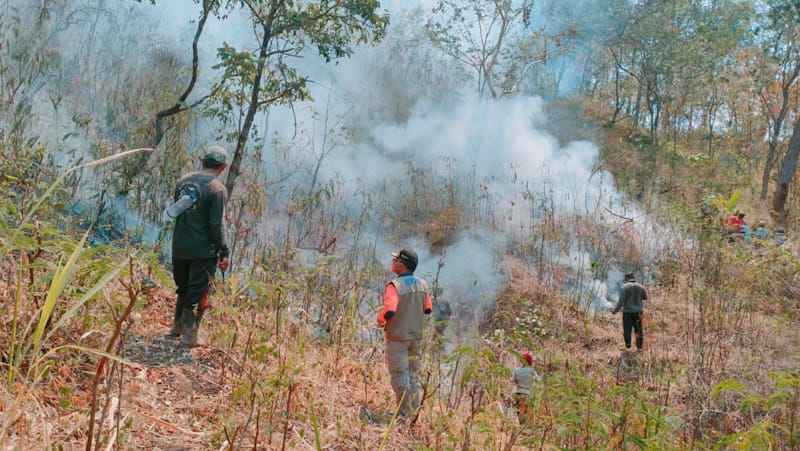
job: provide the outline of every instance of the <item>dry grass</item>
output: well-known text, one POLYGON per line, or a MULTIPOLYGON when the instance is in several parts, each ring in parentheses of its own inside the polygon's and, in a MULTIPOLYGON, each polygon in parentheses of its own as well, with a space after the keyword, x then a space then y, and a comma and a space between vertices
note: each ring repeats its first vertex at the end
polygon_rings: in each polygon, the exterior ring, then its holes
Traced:
MULTIPOLYGON (((101 406, 119 417, 105 415, 102 436, 119 439, 121 449, 226 449, 226 435, 234 438, 232 447, 267 449, 316 449, 316 436, 323 449, 438 449, 460 437, 471 416, 466 404, 447 406, 444 398, 429 398, 416 423, 391 423, 381 414, 392 408, 393 399, 379 335, 350 334, 340 345, 317 338, 304 316, 287 314, 280 334, 271 334, 265 344, 273 349, 263 362, 256 362, 243 345, 248 333, 273 330, 275 318, 271 309, 237 304, 246 301, 221 293, 216 297, 219 307, 207 314, 201 330, 209 344, 188 351, 162 335, 169 331, 174 294, 164 286, 146 290, 125 340, 125 357, 133 363, 122 372, 109 372, 115 379, 101 384, 101 406), (243 392, 253 380, 267 381, 274 378, 284 384, 274 396, 260 395, 253 404, 243 392), (238 332, 236 345, 232 345, 233 330, 238 332)), ((716 383, 736 377, 757 393, 770 393, 766 372, 798 368, 800 344, 793 313, 763 298, 752 298, 738 329, 730 321, 701 340, 698 333, 700 299, 690 289, 691 280, 684 273, 668 286, 649 286, 650 299, 646 304, 643 370, 640 385, 650 398, 691 417, 694 410, 707 409, 725 413, 708 422, 722 433, 749 427, 753 419, 740 416, 735 395, 712 400, 708 394, 716 383), (709 365, 698 364, 698 354, 713 349, 709 365)), ((546 378, 572 368, 596 380, 598 390, 608 391, 618 383, 615 377, 622 343, 620 317, 605 313, 589 314, 559 294, 556 276, 543 276, 525 262, 509 256, 504 264, 510 282, 481 329, 484 334, 500 328, 510 332, 522 300, 539 313, 545 333, 531 338, 534 349, 524 349, 515 344, 493 348, 501 364, 513 369, 518 363, 512 352, 535 351, 537 368, 546 378)), ((66 450, 84 448, 95 357, 72 353, 56 359, 52 376, 41 384, 15 387, 15 393, 4 392, 3 419, 8 422, 6 444, 24 449, 46 448, 60 442, 66 450)), ((515 442, 505 421, 503 395, 494 395, 484 401, 483 432, 472 437, 474 450, 481 439, 492 435, 494 445, 515 442)), ((56 340, 72 341, 81 328, 67 327, 56 340)), ((495 381, 504 393, 512 391, 511 379, 495 381)), ((103 332, 86 338, 101 348, 103 332)), ((736 295, 730 301, 742 302, 736 295)))

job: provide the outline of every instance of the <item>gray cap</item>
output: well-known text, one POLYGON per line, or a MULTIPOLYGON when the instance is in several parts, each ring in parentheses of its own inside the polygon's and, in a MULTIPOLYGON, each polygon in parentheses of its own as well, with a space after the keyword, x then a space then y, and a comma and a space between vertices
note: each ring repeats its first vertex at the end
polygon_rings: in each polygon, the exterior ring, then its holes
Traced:
POLYGON ((214 162, 220 164, 226 163, 226 150, 219 146, 210 146, 206 148, 206 151, 202 161, 210 162, 214 162))

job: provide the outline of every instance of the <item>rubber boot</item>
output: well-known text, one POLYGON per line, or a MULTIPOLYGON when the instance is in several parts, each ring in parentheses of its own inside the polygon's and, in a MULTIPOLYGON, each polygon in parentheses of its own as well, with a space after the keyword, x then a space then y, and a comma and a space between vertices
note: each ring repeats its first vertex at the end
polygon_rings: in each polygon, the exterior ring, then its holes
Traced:
POLYGON ((198 346, 197 339, 198 324, 195 320, 195 316, 192 308, 184 308, 181 315, 181 323, 182 329, 181 344, 188 347, 194 347, 198 346))
POLYGON ((205 345, 205 343, 201 336, 199 329, 201 324, 204 313, 205 310, 201 310, 199 306, 197 310, 194 314, 195 326, 195 342, 197 346, 205 345))
POLYGON ((182 312, 182 308, 179 302, 176 303, 172 328, 167 335, 174 338, 180 337, 182 333, 181 316, 182 312))

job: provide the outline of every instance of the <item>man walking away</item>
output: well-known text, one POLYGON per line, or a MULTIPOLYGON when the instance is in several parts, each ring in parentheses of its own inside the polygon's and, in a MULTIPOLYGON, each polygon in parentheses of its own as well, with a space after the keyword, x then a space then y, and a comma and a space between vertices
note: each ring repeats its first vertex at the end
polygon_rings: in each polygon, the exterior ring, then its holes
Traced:
POLYGON ((177 296, 172 329, 168 335, 175 337, 181 336, 181 343, 191 348, 198 345, 197 334, 204 311, 208 306, 208 289, 217 267, 224 273, 229 267, 229 251, 224 235, 224 208, 227 197, 227 189, 217 178, 226 168, 226 152, 222 147, 213 146, 208 148, 201 162, 201 169, 183 176, 176 185, 174 197, 176 201, 187 194, 195 199, 191 206, 177 216, 173 232, 172 246, 173 277, 177 287, 177 296))
POLYGON ((529 400, 533 383, 540 381, 540 377, 533 367, 533 359, 531 355, 527 353, 522 355, 525 365, 514 370, 513 377, 515 385, 514 400, 515 408, 520 424, 525 424, 530 419, 531 415, 529 407, 529 400))
POLYGON ((420 406, 419 387, 418 379, 421 362, 421 349, 423 333, 423 314, 431 314, 432 306, 427 281, 413 275, 418 263, 418 256, 412 249, 404 249, 392 254, 391 271, 398 276, 385 287, 383 308, 379 313, 377 319, 379 325, 384 328, 386 344, 386 360, 400 416, 407 419, 413 418, 420 406))
POLYGON ((636 346, 638 351, 641 351, 643 347, 643 328, 642 323, 643 301, 648 299, 646 289, 640 284, 635 281, 634 275, 629 273, 624 276, 624 282, 621 288, 618 301, 611 313, 615 314, 622 309, 623 315, 623 334, 626 351, 631 348, 631 335, 632 329, 636 334, 636 346))

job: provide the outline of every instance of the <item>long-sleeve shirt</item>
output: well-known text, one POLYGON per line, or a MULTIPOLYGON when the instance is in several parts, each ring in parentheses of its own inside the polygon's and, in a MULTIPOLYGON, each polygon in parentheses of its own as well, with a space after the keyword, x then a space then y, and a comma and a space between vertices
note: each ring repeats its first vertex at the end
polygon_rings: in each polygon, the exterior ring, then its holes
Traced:
POLYGON ((227 257, 229 252, 224 233, 224 208, 227 197, 227 191, 225 187, 215 176, 198 171, 188 174, 180 179, 176 186, 175 193, 175 200, 190 192, 194 192, 197 199, 194 204, 176 218, 173 234, 172 246, 173 258, 180 259, 198 259, 222 257, 227 257))
POLYGON ((643 300, 647 300, 648 298, 646 290, 641 284, 634 282, 625 282, 620 289, 619 299, 613 311, 616 312, 622 310, 623 313, 639 313, 643 312, 643 300))

